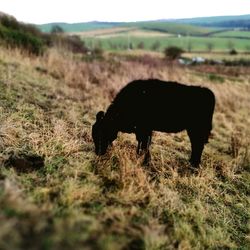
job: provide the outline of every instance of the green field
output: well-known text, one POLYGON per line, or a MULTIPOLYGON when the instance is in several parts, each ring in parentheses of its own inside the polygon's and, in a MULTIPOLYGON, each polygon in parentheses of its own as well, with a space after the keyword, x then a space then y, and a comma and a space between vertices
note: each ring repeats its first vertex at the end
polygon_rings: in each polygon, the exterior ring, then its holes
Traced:
MULTIPOLYGON (((242 31, 232 30, 228 30, 230 31, 219 32, 211 36, 222 37, 230 37, 234 38, 232 37, 241 38, 250 39, 250 32, 250 31, 242 31)), ((250 41, 249 39, 249 44, 250 42, 250 41)))
POLYGON ((202 27, 180 24, 161 22, 142 22, 140 23, 128 23, 125 30, 122 32, 118 32, 115 30, 109 29, 109 33, 105 35, 100 34, 106 30, 104 29, 94 30, 90 35, 86 32, 79 33, 83 40, 90 48, 95 47, 100 47, 106 50, 117 51, 131 49, 137 49, 163 51, 167 46, 177 46, 188 52, 228 52, 234 49, 239 52, 250 52, 250 31, 214 29, 209 29, 202 27), (156 47, 155 44, 159 44, 156 47))
POLYGON ((148 50, 152 50, 154 44, 158 42, 161 45, 156 49, 159 51, 163 51, 165 47, 172 46, 176 46, 180 47, 189 52, 199 51, 203 52, 210 51, 225 52, 229 51, 234 48, 238 51, 250 51, 250 44, 248 39, 227 38, 215 37, 195 37, 191 36, 171 37, 158 36, 154 37, 146 37, 133 36, 125 35, 107 38, 97 38, 99 37, 91 38, 82 38, 88 46, 100 46, 106 50, 122 50, 130 48, 138 49, 143 42, 143 49, 148 50))
POLYGON ((183 24, 164 22, 140 22, 136 23, 131 23, 128 25, 133 26, 134 26, 140 29, 144 29, 149 30, 164 32, 173 34, 190 35, 196 36, 199 35, 204 35, 214 31, 217 29, 212 29, 196 26, 191 25, 187 24, 183 24))

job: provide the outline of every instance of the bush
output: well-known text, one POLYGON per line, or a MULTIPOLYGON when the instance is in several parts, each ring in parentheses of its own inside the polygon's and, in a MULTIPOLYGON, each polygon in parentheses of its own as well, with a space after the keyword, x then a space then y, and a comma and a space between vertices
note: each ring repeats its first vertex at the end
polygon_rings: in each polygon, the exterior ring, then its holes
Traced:
POLYGON ((18 22, 15 18, 8 16, 0 16, 0 36, 1 44, 9 47, 13 48, 17 47, 25 50, 29 53, 36 55, 42 54, 46 47, 57 46, 61 46, 75 53, 86 53, 87 50, 84 44, 78 36, 65 36, 61 35, 62 31, 58 26, 54 26, 54 34, 45 34, 41 32, 35 27, 31 25, 18 22))
POLYGON ((87 51, 87 49, 84 42, 81 40, 79 36, 69 36, 71 37, 67 37, 67 41, 70 49, 73 53, 86 53, 87 51))
POLYGON ((4 27, 0 27, 0 37, 3 41, 3 44, 10 47, 18 47, 24 49, 30 53, 33 54, 38 55, 44 52, 44 43, 42 39, 30 33, 24 32, 17 30, 8 29, 4 27))
POLYGON ((60 34, 64 33, 64 32, 63 28, 59 25, 53 25, 52 30, 51 28, 51 33, 54 34, 60 34))
POLYGON ((208 77, 209 80, 213 82, 223 83, 225 80, 223 77, 215 74, 209 74, 208 77))
POLYGON ((43 53, 44 49, 44 40, 43 40, 41 32, 37 30, 34 26, 30 25, 26 25, 18 22, 12 17, 6 16, 2 16, 0 19, 0 36, 3 45, 14 48, 15 47, 21 48, 32 54, 38 55, 39 54, 43 53))
POLYGON ((144 42, 140 42, 137 46, 138 49, 144 49, 145 47, 144 42))
POLYGON ((159 41, 156 41, 152 44, 151 49, 154 51, 158 51, 161 45, 159 41))
POLYGON ((80 37, 75 35, 73 36, 54 35, 53 35, 52 36, 52 45, 63 47, 63 48, 68 50, 74 53, 86 53, 87 51, 87 49, 84 43, 80 38, 80 37))
POLYGON ((231 49, 229 53, 231 55, 237 55, 238 53, 235 49, 231 49))
POLYGON ((184 50, 180 48, 175 46, 170 46, 172 47, 168 47, 164 50, 165 58, 168 60, 175 60, 179 58, 184 51, 184 50))

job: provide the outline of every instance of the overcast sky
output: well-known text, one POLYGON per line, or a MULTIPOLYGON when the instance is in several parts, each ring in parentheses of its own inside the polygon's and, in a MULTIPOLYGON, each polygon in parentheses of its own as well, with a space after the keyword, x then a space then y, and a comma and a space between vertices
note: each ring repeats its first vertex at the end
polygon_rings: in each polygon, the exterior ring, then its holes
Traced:
POLYGON ((81 22, 97 20, 100 21, 133 21, 150 20, 174 18, 199 17, 204 16, 231 15, 250 14, 250 0, 170 0, 125 0, 121 1, 117 0, 0 0, 0 11, 13 15, 20 21, 38 24, 52 22, 81 22))

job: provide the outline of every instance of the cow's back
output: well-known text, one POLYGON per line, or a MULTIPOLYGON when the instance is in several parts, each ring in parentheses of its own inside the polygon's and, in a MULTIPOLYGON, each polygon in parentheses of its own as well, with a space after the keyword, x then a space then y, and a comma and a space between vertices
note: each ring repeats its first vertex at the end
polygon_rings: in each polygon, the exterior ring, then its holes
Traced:
POLYGON ((206 88, 185 85, 174 82, 166 82, 153 79, 149 80, 139 80, 131 82, 120 91, 117 95, 110 107, 109 110, 116 119, 117 122, 123 131, 133 132, 133 128, 138 126, 152 130, 171 132, 177 132, 187 128, 187 127, 199 122, 197 119, 207 119, 207 114, 211 108, 210 102, 213 102, 211 95, 214 94, 206 88))

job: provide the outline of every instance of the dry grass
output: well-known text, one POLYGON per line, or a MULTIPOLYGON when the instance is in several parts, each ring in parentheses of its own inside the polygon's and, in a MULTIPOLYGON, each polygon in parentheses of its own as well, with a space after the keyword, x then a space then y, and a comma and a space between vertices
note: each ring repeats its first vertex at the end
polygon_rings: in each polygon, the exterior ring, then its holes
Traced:
POLYGON ((232 78, 227 74, 222 74, 224 82, 208 79, 208 70, 221 74, 221 68, 206 69, 195 67, 189 69, 148 60, 134 60, 117 56, 107 56, 102 61, 86 62, 63 51, 52 50, 42 57, 30 58, 18 51, 7 51, 0 48, 0 219, 0 249, 248 249, 250 241, 250 199, 250 154, 249 150, 250 126, 250 76, 248 68, 240 68, 241 74, 232 78), (173 134, 155 133, 153 138, 152 153, 152 165, 146 168, 141 166, 141 160, 135 154, 136 142, 133 135, 121 134, 105 157, 96 157, 93 152, 93 144, 91 138, 91 126, 94 121, 96 112, 107 107, 119 89, 133 79, 152 77, 179 81, 184 83, 208 86, 214 91, 217 101, 214 119, 213 136, 204 151, 201 168, 197 174, 193 174, 188 163, 190 147, 186 133, 173 134), (12 152, 19 153, 32 153, 45 156, 45 168, 23 174, 5 163, 12 152))

